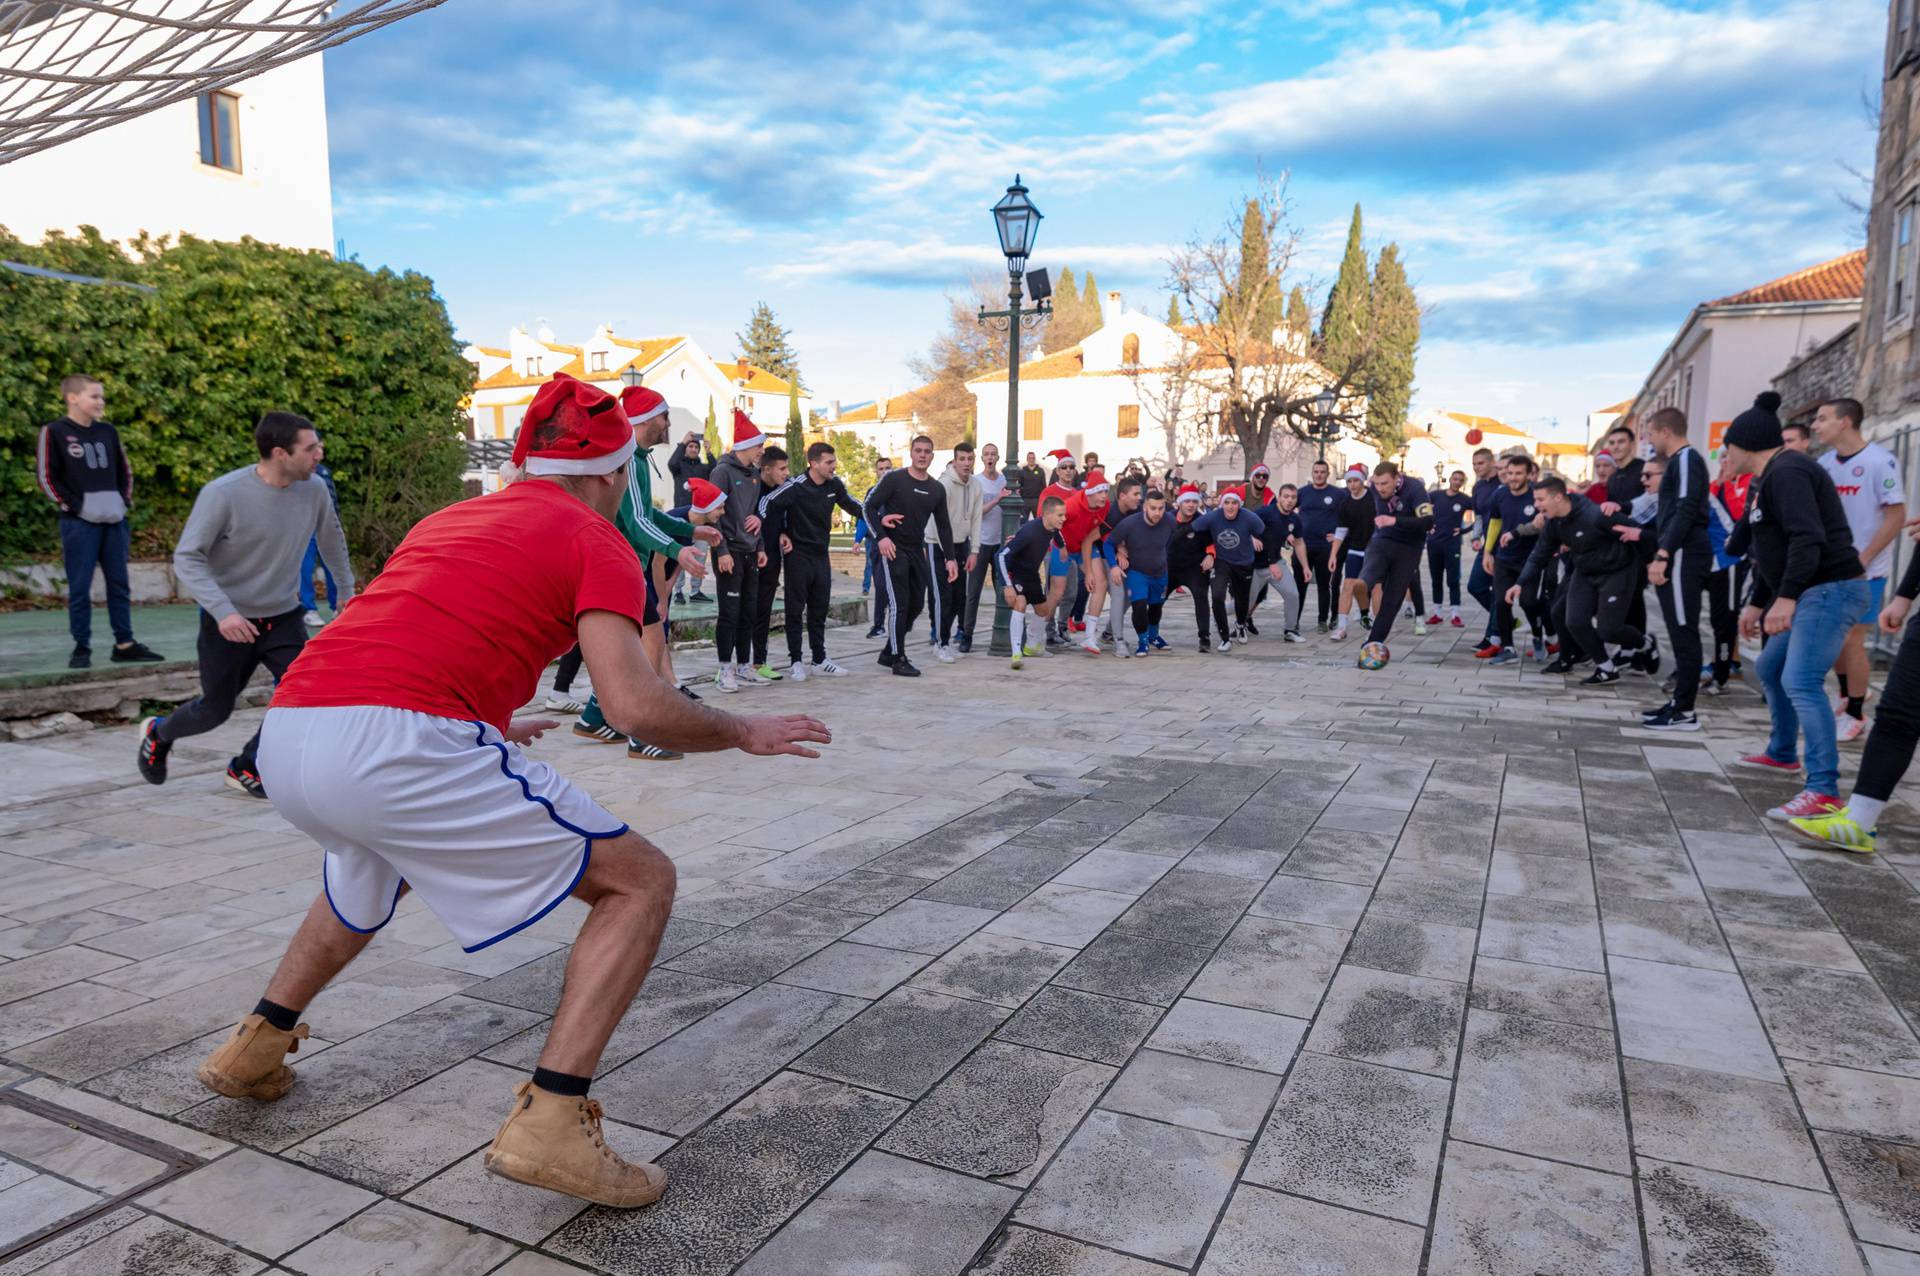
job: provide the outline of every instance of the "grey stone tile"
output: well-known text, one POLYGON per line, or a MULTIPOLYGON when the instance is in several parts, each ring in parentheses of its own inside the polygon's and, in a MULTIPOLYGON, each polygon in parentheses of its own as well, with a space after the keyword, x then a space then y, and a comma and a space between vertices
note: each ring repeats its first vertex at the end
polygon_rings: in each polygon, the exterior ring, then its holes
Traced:
POLYGON ((1185 998, 1176 1002, 1146 1043, 1154 1049, 1276 1074, 1285 1073, 1309 1025, 1306 1020, 1185 998))
POLYGON ((275 1152, 366 1109, 522 1030, 535 1016, 519 1009, 454 997, 425 1008, 327 1051, 296 1069, 300 1082, 287 1095, 271 1104, 215 1097, 183 1113, 181 1120, 231 1140, 275 1152))
MULTIPOLYGON (((574 1197, 506 1180, 485 1171, 482 1150, 475 1151, 405 1195, 406 1202, 527 1244, 537 1243, 589 1207, 586 1202, 574 1197)), ((656 1161, 675 1142, 672 1138, 609 1120, 603 1122, 603 1138, 616 1153, 630 1161, 656 1161)))
POLYGON ((1737 975, 1618 957, 1609 967, 1623 1055, 1773 1081, 1784 1079, 1743 983, 1737 975))
POLYGON ((1123 1064, 1153 1028, 1161 1013, 1161 1008, 1049 986, 1038 993, 995 1034, 997 1039, 1110 1064, 1123 1064))
POLYGON ((1725 938, 1738 958, 1780 961, 1859 973, 1866 969, 1844 935, 1835 930, 1813 930, 1771 926, 1730 920, 1721 922, 1725 938))
POLYGON ((740 1269, 740 1276, 783 1276, 798 1272, 831 1272, 839 1276, 893 1276, 905 1272, 958 1272, 991 1236, 1018 1196, 1013 1190, 878 1152, 869 1152, 826 1188, 740 1269))
POLYGON ((1250 916, 1239 923, 1189 987, 1188 995, 1209 1001, 1307 1018, 1312 1016, 1346 946, 1349 934, 1342 930, 1250 916))
POLYGON ((849 1163, 905 1109, 903 1101, 821 1079, 784 1072, 660 1158, 670 1177, 667 1193, 657 1205, 643 1211, 588 1210, 555 1234, 544 1248, 598 1269, 649 1276, 721 1276, 743 1260, 849 1163))
POLYGON ((816 908, 790 902, 660 964, 709 978, 748 985, 762 983, 872 919, 863 914, 816 908))
POLYGON ((880 873, 861 870, 849 872, 812 889, 795 901, 801 905, 841 911, 878 915, 925 888, 925 879, 897 874, 880 873))
POLYGON ((1901 1142, 1920 1144, 1920 1080, 1881 1073, 1789 1060, 1785 1066, 1808 1123, 1813 1127, 1901 1142))
POLYGON ((1388 1221, 1246 1185, 1237 1188, 1199 1270, 1200 1276, 1268 1276, 1276 1272, 1323 1273, 1327 1276, 1415 1276, 1425 1235, 1423 1228, 1388 1221))
POLYGON ((1454 1098, 1451 1137, 1620 1173, 1631 1172, 1630 1153, 1613 1034, 1606 1030, 1481 1010, 1470 1010, 1454 1098))
MULTIPOLYGON (((658 969, 650 972, 639 994, 615 1026, 597 1066, 595 1075, 604 1075, 657 1043, 712 1013, 749 990, 741 985, 712 980, 674 970, 658 969)), ((540 1023, 483 1052, 484 1058, 513 1067, 531 1071, 549 1036, 549 1023, 540 1023)))
POLYGON ((1371 886, 1378 880, 1394 849, 1395 839, 1389 834, 1323 829, 1313 829, 1287 856, 1282 867, 1288 874, 1371 886))
POLYGON ((18 1087, 19 1092, 104 1123, 116 1129, 134 1134, 164 1146, 204 1159, 213 1159, 232 1149, 233 1145, 205 1133, 44 1078, 28 1080, 18 1087))
POLYGON ((1447 1147, 1427 1269, 1429 1276, 1539 1276, 1544 1273, 1588 1276, 1641 1276, 1644 1271, 1632 1182, 1625 1178, 1454 1141, 1447 1147))
MULTIPOLYGON (((86 1244, 57 1257, 38 1247, 20 1260, 34 1265, 18 1269, 42 1276, 168 1276, 251 1276, 266 1269, 265 1263, 154 1216, 144 1216, 125 1209, 114 1214, 120 1225, 103 1229, 86 1244)), ((11 1276, 11 1264, 0 1268, 11 1276)))
POLYGON ((1556 901, 1489 894, 1487 898, 1479 951, 1487 956, 1596 971, 1606 969, 1598 920, 1593 907, 1556 901))
POLYGON ((1920 1254, 1865 1244, 1862 1248, 1866 1256, 1871 1276, 1920 1276, 1920 1254))
POLYGON ((1022 836, 998 847, 951 874, 927 886, 919 892, 918 899, 997 911, 1009 908, 1077 860, 1082 852, 1022 836))
POLYGON ((829 946, 779 975, 776 982, 872 1000, 883 996, 933 959, 925 954, 842 941, 829 946))
POLYGON ((1820 1130, 1814 1136, 1857 1237, 1866 1242, 1920 1250, 1920 1194, 1913 1188, 1913 1176, 1920 1171, 1920 1147, 1820 1130))
POLYGON ((1214 945, 1231 930, 1261 887, 1259 881, 1210 873, 1198 873, 1176 868, 1148 891, 1115 923, 1114 929, 1148 937, 1200 945, 1214 945))
POLYGON ((127 957, 76 945, 69 945, 18 959, 0 966, 0 1004, 16 1001, 130 964, 127 957))
MULTIPOLYGON (((132 1105, 149 1112, 173 1117, 189 1108, 207 1101, 210 1093, 195 1075, 199 1065, 231 1032, 230 1024, 126 1066, 94 1077, 84 1083, 91 1092, 132 1105)), ((330 1044, 312 1037, 300 1043, 300 1049, 291 1061, 297 1075, 305 1072, 305 1066, 330 1044)), ((199 1131, 190 1132, 211 1140, 223 1150, 230 1144, 199 1131)))
POLYGON ((269 1257, 284 1255, 376 1201, 375 1194, 245 1148, 144 1194, 135 1204, 195 1229, 269 1257))
POLYGON ((897 849, 868 862, 869 870, 919 877, 927 881, 943 878, 1016 836, 1022 829, 984 825, 971 821, 948 825, 919 837, 897 849))
POLYGON ((1340 967, 1305 1045, 1308 1050, 1444 1076, 1452 1074, 1466 999, 1466 987, 1453 983, 1346 966, 1340 967))
POLYGON ((1212 954, 1208 949, 1109 930, 1087 946, 1051 981, 1058 985, 1150 1004, 1170 1005, 1212 954))
POLYGON ((1133 1058, 1099 1104, 1103 1108, 1217 1134, 1250 1140, 1255 1135, 1280 1084, 1277 1076, 1192 1057, 1142 1049, 1133 1058))
POLYGON ((1920 1043, 1870 975, 1758 960, 1743 963, 1747 984, 1781 1056, 1920 1077, 1920 1043))
POLYGON ((1601 905, 1607 953, 1719 970, 1735 969, 1712 912, 1705 904, 1689 901, 1651 900, 1626 897, 1610 897, 1601 905))
POLYGON ((1144 853, 1178 857, 1193 849, 1220 825, 1222 816, 1214 815, 1177 814, 1150 811, 1119 826, 1102 845, 1109 849, 1138 851, 1144 853))
POLYGON ((91 937, 130 927, 136 923, 133 919, 103 911, 82 910, 31 923, 24 923, 0 929, 0 957, 23 958, 71 944, 80 944, 91 937))
POLYGON ((1367 887, 1282 874, 1274 878, 1248 908, 1250 914, 1350 930, 1357 926, 1371 893, 1367 887))
POLYGON ((512 1246, 496 1238, 393 1201, 382 1201, 350 1219, 282 1260, 285 1268, 312 1276, 437 1276, 445 1272, 481 1272, 515 1253, 512 1246))
MULTIPOLYGON (((302 1016, 327 1040, 340 1041, 377 1028, 462 991, 478 981, 477 976, 406 960, 358 972, 352 967, 314 999, 302 1016)), ((224 1016, 229 1023, 251 1006, 250 998, 224 1016)), ((553 1005, 533 1008, 538 1014, 551 1014, 553 1005)))
POLYGON ((1502 850, 1492 856, 1488 885, 1489 891, 1497 894, 1559 900, 1564 902, 1592 905, 1596 899, 1592 866, 1583 860, 1502 850))
POLYGON ((10 1249, 17 1243, 42 1230, 97 1207, 104 1200, 101 1196, 49 1175, 37 1174, 0 1191, 0 1245, 10 1249))
POLYGON ((793 899, 797 892, 788 890, 729 881, 721 881, 675 901, 674 913, 687 919, 728 927, 738 926, 793 899))
POLYGON ((513 1105, 513 1087, 526 1079, 526 1073, 476 1060, 468 1060, 290 1148, 286 1155, 323 1171, 387 1195, 398 1195, 490 1141, 513 1105))
POLYGON ((87 981, 69 984, 16 1000, 0 1007, 0 1049, 10 1050, 51 1037, 146 1003, 145 996, 87 981))
POLYGON ((1356 931, 1345 958, 1348 963, 1392 972, 1466 982, 1473 968, 1477 932, 1469 928, 1414 921, 1378 912, 1369 912, 1356 931))
POLYGON ((1097 849, 1084 855, 1054 879, 1063 884, 1106 890, 1136 896, 1143 893, 1170 869, 1175 861, 1165 856, 1111 849, 1097 849))
POLYGON ((800 1057, 796 1068, 911 1099, 921 1096, 1006 1018, 1006 1010, 991 1004, 908 988, 898 990, 871 1006, 800 1057))
POLYGON ((1052 883, 1037 888, 1027 899, 989 923, 985 929, 990 933, 1075 948, 1083 947, 1136 902, 1134 896, 1052 883))
POLYGON ((989 1247, 980 1264, 969 1270, 969 1276, 1166 1276, 1168 1268, 1051 1234, 1015 1225, 1005 1229, 989 1247))
POLYGON ((1485 875, 1483 870, 1450 865, 1411 864, 1405 867, 1390 865, 1377 886, 1370 907, 1373 911, 1420 921, 1478 928, 1481 920, 1485 875))
POLYGON ((855 998, 778 985, 768 985, 753 990, 601 1078, 593 1092, 613 1116, 683 1136, 752 1089, 869 1005, 855 998))
POLYGON ((1495 844, 1496 853, 1501 850, 1582 860, 1588 859, 1589 850, 1584 827, 1577 810, 1549 817, 1512 814, 1503 810, 1496 829, 1495 844))
POLYGON ((55 1174, 105 1196, 113 1196, 136 1189, 164 1175, 170 1168, 163 1162, 62 1123, 12 1106, 0 1106, 0 1152, 10 1161, 55 1174))
POLYGON ((996 917, 995 910, 911 898, 849 933, 849 942, 938 956, 996 917))
POLYGON ((1825 1190, 1826 1180, 1791 1095, 1785 1087, 1769 1082, 1630 1058, 1623 1062, 1632 1115, 1634 1149, 1639 1155, 1704 1167, 1814 1190, 1825 1190))
POLYGON ((1712 1171, 1642 1158, 1640 1164, 1641 1195, 1646 1215, 1646 1232, 1654 1276, 1695 1276, 1769 1271, 1820 1273, 1824 1276, 1858 1276, 1864 1271, 1840 1207, 1831 1195, 1754 1181, 1712 1171))
POLYGON ((167 995, 229 974, 236 969, 278 959, 286 944, 278 937, 237 930, 169 953, 119 966, 95 976, 93 982, 115 987, 149 998, 167 995))
POLYGON ((1307 1052, 1297 1061, 1243 1174, 1248 1181, 1336 1204, 1425 1225, 1445 1131, 1450 1085, 1445 1079, 1307 1052))
POLYGON ((892 1128, 877 1147, 1018 1187, 1027 1187, 1117 1073, 1114 1068, 1080 1059, 995 1041, 983 1044, 892 1128))
POLYGON ((983 932, 972 936, 929 965, 910 981, 912 987, 983 1001, 1015 1010, 1074 957, 1075 949, 983 932))
POLYGON ((1015 1219, 1030 1225, 1163 1262, 1187 1267, 1197 1260, 1214 1217, 1226 1197, 1247 1147, 1243 1141, 1161 1124, 1121 1114, 1095 1110, 1091 1113, 1015 1211, 1015 1219))
POLYGON ((1187 854, 1179 863, 1181 870, 1239 877, 1263 883, 1277 871, 1287 856, 1284 850, 1227 845, 1207 842, 1187 854))

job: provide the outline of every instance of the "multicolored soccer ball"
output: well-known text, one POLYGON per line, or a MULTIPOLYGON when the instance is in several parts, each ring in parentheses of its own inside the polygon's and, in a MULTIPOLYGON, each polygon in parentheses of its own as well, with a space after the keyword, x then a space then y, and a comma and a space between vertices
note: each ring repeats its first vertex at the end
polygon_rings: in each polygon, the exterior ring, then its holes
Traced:
POLYGON ((1374 642, 1370 641, 1361 648, 1358 661, 1359 667, 1368 670, 1377 670, 1385 667, 1390 662, 1390 650, 1384 642, 1374 642))

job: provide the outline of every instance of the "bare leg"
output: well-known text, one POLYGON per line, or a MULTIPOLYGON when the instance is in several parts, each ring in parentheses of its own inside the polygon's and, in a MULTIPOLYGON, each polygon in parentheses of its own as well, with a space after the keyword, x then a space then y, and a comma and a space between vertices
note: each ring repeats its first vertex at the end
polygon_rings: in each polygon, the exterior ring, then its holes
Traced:
POLYGON ((1865 638, 1870 626, 1856 625, 1850 629, 1834 670, 1839 675, 1843 696, 1864 696, 1869 692, 1870 665, 1866 652, 1865 638))
POLYGON ((300 1011, 368 945, 374 934, 353 932, 340 923, 323 893, 317 896, 270 980, 265 995, 268 1000, 291 1010, 300 1011))
POLYGON ((589 869, 573 894, 589 903, 591 910, 574 943, 560 999, 538 1066, 562 1074, 591 1077, 612 1031, 639 990, 654 957, 671 910, 676 880, 675 868, 663 853, 635 833, 595 843, 589 869))

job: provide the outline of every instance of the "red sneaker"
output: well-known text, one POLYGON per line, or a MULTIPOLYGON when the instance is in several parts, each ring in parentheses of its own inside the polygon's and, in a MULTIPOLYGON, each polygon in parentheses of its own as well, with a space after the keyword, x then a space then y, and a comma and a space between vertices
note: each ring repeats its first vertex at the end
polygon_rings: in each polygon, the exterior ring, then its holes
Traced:
POLYGON ((1503 651, 1502 645, 1490 645, 1474 651, 1474 658, 1482 660, 1489 659, 1503 651))
POLYGON ((1560 651, 1560 645, 1556 642, 1548 642, 1546 649, 1549 655, 1558 655, 1560 651))
POLYGON ((1071 632, 1085 632, 1087 627, 1085 623, 1081 621, 1069 621, 1069 628, 1071 632))
POLYGON ((1464 628, 1464 622, 1462 618, 1458 616, 1453 616, 1450 621, 1451 627, 1464 628))
POLYGON ((1762 753, 1738 758, 1732 765, 1744 768, 1782 775, 1798 775, 1803 767, 1797 762, 1790 763, 1778 761, 1762 753))
POLYGON ((1442 622, 1442 617, 1436 612, 1428 617, 1425 623, 1431 626, 1439 626, 1442 622))
POLYGON ((1799 818, 1811 818, 1834 814, 1844 810, 1846 806, 1835 796, 1805 790, 1788 802, 1767 812, 1769 818, 1782 821, 1799 818))

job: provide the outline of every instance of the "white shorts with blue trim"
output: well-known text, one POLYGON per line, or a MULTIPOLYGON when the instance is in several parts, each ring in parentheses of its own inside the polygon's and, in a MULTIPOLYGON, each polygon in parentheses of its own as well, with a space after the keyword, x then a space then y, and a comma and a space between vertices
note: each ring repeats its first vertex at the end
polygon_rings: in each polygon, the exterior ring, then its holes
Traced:
POLYGON ((271 707, 262 728, 258 760, 262 780, 279 813, 323 847, 325 894, 341 924, 361 934, 379 930, 392 916, 403 882, 415 890, 466 951, 477 951, 530 925, 567 898, 586 871, 594 840, 621 835, 627 827, 546 764, 528 758, 490 725, 386 707, 271 707))

